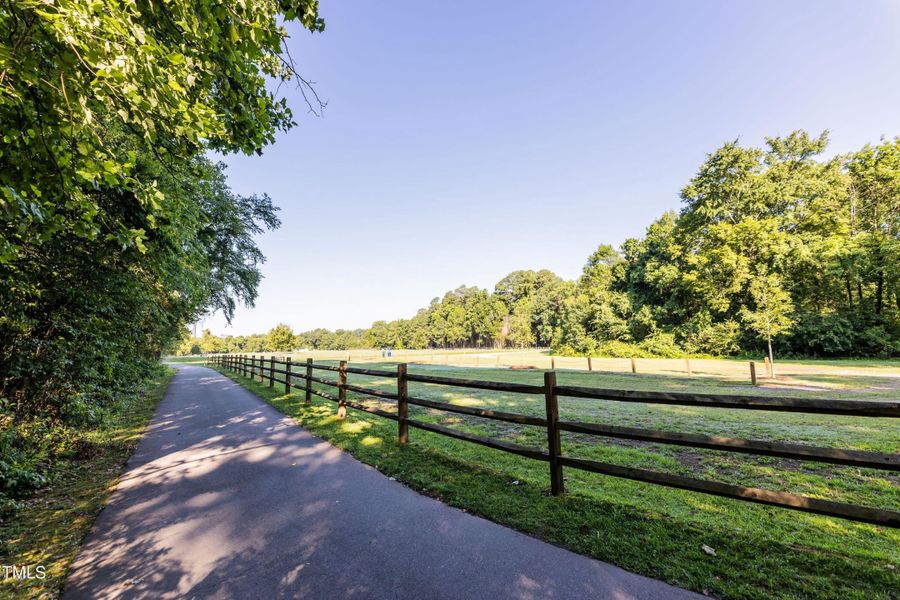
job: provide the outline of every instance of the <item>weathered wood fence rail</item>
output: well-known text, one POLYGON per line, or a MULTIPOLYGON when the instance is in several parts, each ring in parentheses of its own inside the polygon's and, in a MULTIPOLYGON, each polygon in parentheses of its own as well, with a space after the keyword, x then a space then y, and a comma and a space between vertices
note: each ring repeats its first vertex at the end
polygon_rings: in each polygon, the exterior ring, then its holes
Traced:
POLYGON ((344 417, 348 407, 397 421, 399 442, 407 443, 409 426, 549 463, 551 490, 555 496, 564 492, 563 466, 644 482, 896 528, 900 526, 900 511, 835 502, 784 492, 747 487, 572 457, 562 454, 561 431, 749 454, 763 455, 900 472, 900 453, 885 454, 865 451, 837 449, 771 441, 741 439, 606 425, 559 419, 558 397, 747 410, 781 411, 875 418, 900 418, 900 402, 884 401, 828 400, 785 397, 774 398, 753 396, 647 392, 590 388, 558 385, 555 371, 545 372, 543 385, 472 380, 408 373, 406 364, 398 364, 396 371, 351 367, 343 360, 338 366, 318 364, 309 359, 304 363, 243 355, 213 355, 208 358, 210 364, 274 385, 281 384, 287 394, 293 388, 304 389, 307 403, 314 394, 337 403, 339 416, 344 417), (541 417, 450 404, 409 396, 408 382, 545 396, 546 415, 541 417), (443 411, 544 428, 547 434, 547 449, 524 446, 411 419, 408 415, 409 404, 443 411), (397 379, 396 393, 349 384, 348 373, 397 379), (347 391, 396 402, 397 413, 347 400, 347 391), (313 382, 337 388, 337 396, 312 387, 313 382), (314 371, 337 372, 337 380, 315 376, 314 371))

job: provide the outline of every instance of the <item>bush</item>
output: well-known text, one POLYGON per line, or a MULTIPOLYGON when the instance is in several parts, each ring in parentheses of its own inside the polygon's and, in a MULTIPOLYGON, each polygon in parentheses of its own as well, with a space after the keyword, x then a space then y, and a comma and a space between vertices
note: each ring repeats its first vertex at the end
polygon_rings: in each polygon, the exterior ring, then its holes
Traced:
POLYGON ((559 356, 582 356, 624 358, 676 358, 684 356, 685 352, 675 341, 674 335, 668 333, 658 332, 649 336, 639 344, 613 340, 607 341, 596 345, 592 344, 586 344, 575 347, 565 344, 552 348, 552 353, 559 356))
POLYGON ((861 331, 858 336, 855 349, 863 356, 877 356, 885 358, 900 355, 900 340, 897 335, 892 335, 884 325, 876 325, 865 328, 861 331))
POLYGON ((33 422, 14 425, 11 419, 5 418, 5 428, 0 434, 0 499, 5 500, 9 497, 17 497, 45 485, 48 481, 47 475, 43 473, 47 460, 50 437, 45 430, 45 423, 33 422))
POLYGON ((833 356, 877 356, 888 357, 900 354, 900 332, 893 331, 889 324, 877 316, 863 315, 853 312, 827 314, 803 313, 798 315, 790 336, 786 340, 792 355, 826 357, 833 356))
POLYGON ((639 358, 651 358, 652 354, 637 344, 618 341, 609 341, 598 346, 593 356, 601 357, 622 358, 628 358, 632 357, 639 358))
POLYGON ((729 356, 737 354, 741 351, 740 341, 741 331, 740 325, 736 321, 729 320, 718 323, 703 323, 698 326, 688 328, 681 334, 684 348, 691 354, 702 354, 716 356, 729 356))
POLYGON ((656 332, 643 340, 638 346, 652 356, 663 358, 676 358, 683 357, 685 352, 676 342, 673 334, 661 332, 656 332))
POLYGON ((812 313, 801 313, 797 317, 791 334, 787 341, 793 354, 812 356, 825 356, 846 355, 852 351, 856 335, 849 319, 844 316, 836 314, 823 315, 812 313))

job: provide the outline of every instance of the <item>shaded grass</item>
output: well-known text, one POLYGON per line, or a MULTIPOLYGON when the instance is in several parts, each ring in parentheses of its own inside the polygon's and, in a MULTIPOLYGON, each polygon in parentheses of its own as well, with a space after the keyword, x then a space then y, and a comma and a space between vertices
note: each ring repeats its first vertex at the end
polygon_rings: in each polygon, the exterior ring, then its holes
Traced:
POLYGON ((170 368, 149 383, 146 392, 128 400, 114 418, 100 428, 84 431, 82 435, 82 445, 91 449, 90 453, 54 464, 53 482, 24 503, 22 507, 0 522, 0 565, 30 565, 33 574, 37 565, 46 567, 46 578, 23 581, 0 579, 0 600, 16 598, 52 598, 58 595, 70 565, 122 472, 126 461, 133 451, 157 405, 162 398, 174 374, 170 368))
MULTIPOLYGON (((645 484, 571 469, 566 470, 568 494, 560 499, 549 496, 548 465, 412 428, 410 445, 396 445, 396 422, 351 409, 347 420, 337 420, 335 404, 317 397, 308 407, 297 392, 288 395, 231 373, 225 373, 320 436, 415 489, 472 512, 579 552, 671 583, 724 598, 892 598, 900 588, 900 534, 895 530, 645 484), (715 557, 702 551, 703 544, 715 548, 715 557)), ((898 509, 900 505, 897 478, 879 471, 736 455, 650 444, 623 444, 604 439, 573 436, 564 440, 564 452, 631 466, 637 466, 898 509)), ((656 407, 626 403, 566 400, 562 409, 583 420, 742 436, 748 435, 837 446, 896 451, 900 428, 888 420, 873 420, 686 407, 656 407)), ((410 394, 472 406, 485 406, 529 414, 542 414, 543 398, 412 384, 410 394)), ((544 431, 412 407, 414 418, 540 447, 545 446, 544 431)), ((688 388, 676 379, 644 378, 623 387, 620 376, 560 373, 560 380, 571 384, 648 389, 688 388)), ((540 373, 459 369, 454 376, 535 383, 540 373)), ((395 382, 352 375, 354 384, 391 389, 395 382)))

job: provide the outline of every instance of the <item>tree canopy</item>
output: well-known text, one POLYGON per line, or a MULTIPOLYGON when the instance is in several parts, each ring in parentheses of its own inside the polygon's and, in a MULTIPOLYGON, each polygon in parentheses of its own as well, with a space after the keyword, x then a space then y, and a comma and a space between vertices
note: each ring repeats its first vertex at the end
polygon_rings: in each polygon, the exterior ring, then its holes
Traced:
MULTIPOLYGON (((265 195, 239 196, 228 189, 223 166, 208 159, 210 151, 255 153, 274 140, 275 132, 294 126, 293 113, 268 83, 296 81, 314 111, 322 107, 309 84, 296 73, 286 46, 286 22, 295 21, 313 33, 323 29, 316 0, 247 0, 236 3, 172 0, 164 2, 89 0, 42 2, 11 0, 0 11, 0 366, 0 500, 31 467, 5 460, 21 450, 34 469, 43 469, 58 444, 61 427, 95 423, 120 405, 158 365, 159 356, 182 339, 185 326, 207 312, 221 311, 230 319, 238 303, 252 304, 257 293, 263 257, 254 239, 258 233, 280 226, 276 208, 265 195)), ((225 348, 208 332, 196 347, 206 352, 225 348)))

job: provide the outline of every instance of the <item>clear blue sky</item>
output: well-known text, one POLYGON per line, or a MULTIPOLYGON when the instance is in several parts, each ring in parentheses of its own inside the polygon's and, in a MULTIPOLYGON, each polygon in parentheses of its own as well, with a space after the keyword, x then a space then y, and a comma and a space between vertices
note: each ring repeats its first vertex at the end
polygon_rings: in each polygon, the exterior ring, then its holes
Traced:
POLYGON ((576 277, 588 255, 601 243, 617 244, 641 233, 656 216, 680 205, 678 193, 710 151, 735 137, 752 146, 802 127, 814 133, 830 128, 833 152, 845 152, 900 133, 900 3, 894 0, 693 2, 344 2, 321 0, 327 31, 314 35, 295 30, 290 49, 303 74, 314 81, 328 105, 323 119, 309 116, 293 89, 285 91, 300 123, 258 157, 228 156, 230 185, 239 193, 268 193, 281 208, 282 228, 258 240, 268 258, 255 309, 239 309, 231 327, 218 315, 201 324, 220 334, 264 332, 282 320, 296 329, 367 327, 373 320, 409 317, 433 298, 462 284, 490 287, 511 270, 549 268, 567 279, 576 277))

